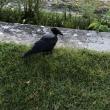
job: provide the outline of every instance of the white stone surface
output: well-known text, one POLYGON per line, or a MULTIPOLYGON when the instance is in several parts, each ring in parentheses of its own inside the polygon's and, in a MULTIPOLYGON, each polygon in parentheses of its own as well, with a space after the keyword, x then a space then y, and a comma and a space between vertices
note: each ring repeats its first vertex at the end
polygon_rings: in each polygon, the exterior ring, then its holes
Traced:
MULTIPOLYGON (((81 48, 87 48, 92 50, 101 51, 106 51, 110 52, 110 33, 106 32, 100 32, 92 31, 72 29, 63 28, 59 28, 62 32, 64 35, 63 40, 59 35, 58 37, 59 39, 57 44, 56 47, 64 47, 81 48)), ((16 24, 10 23, 8 23, 0 22, 0 41, 3 42, 12 42, 28 45, 33 45, 36 41, 40 39, 44 33, 50 31, 50 28, 48 27, 32 25, 24 24, 26 25, 22 24, 14 23, 16 24)))

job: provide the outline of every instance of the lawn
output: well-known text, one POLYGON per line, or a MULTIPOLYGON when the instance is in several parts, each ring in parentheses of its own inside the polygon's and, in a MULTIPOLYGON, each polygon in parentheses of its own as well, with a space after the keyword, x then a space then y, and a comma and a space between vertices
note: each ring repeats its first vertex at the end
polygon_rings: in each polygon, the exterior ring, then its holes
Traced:
POLYGON ((90 51, 85 49, 79 50, 81 49, 59 48, 55 49, 51 55, 42 56, 42 54, 34 55, 26 59, 21 58, 22 54, 30 48, 22 45, 10 44, 0 43, 0 110, 110 110, 110 53, 105 53, 90 51))

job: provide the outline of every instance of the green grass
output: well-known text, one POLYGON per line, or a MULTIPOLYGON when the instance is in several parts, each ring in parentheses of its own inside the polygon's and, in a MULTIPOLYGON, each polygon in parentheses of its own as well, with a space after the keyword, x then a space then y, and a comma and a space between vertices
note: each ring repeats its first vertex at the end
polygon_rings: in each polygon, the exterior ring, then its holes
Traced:
POLYGON ((1 43, 0 46, 0 110, 110 110, 110 53, 101 53, 85 50, 66 49, 62 48, 58 49, 55 49, 52 55, 43 56, 39 54, 40 55, 33 55, 32 57, 25 59, 21 59, 21 55, 30 48, 25 46, 12 44, 5 44, 1 43))

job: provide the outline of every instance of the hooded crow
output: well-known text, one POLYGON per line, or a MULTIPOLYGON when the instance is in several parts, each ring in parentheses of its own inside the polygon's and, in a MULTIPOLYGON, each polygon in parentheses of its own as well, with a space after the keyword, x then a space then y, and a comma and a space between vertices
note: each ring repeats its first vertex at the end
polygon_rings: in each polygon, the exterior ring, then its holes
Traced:
POLYGON ((52 52, 53 49, 56 44, 58 39, 57 37, 58 33, 59 35, 63 35, 59 29, 55 28, 51 28, 51 33, 44 34, 42 38, 34 44, 34 46, 27 52, 23 55, 23 58, 27 57, 33 54, 42 53, 52 52))

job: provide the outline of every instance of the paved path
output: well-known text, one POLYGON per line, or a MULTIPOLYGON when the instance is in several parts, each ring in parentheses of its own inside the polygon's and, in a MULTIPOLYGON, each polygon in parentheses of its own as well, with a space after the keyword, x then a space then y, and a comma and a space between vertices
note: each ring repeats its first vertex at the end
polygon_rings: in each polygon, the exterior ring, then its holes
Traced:
MULTIPOLYGON (((59 35, 59 40, 56 46, 57 47, 64 47, 81 48, 87 48, 92 50, 103 51, 109 51, 110 53, 110 33, 104 32, 102 32, 98 33, 94 31, 80 30, 69 29, 65 28, 60 28, 60 30, 64 33, 64 37, 62 40, 59 35)), ((40 39, 45 32, 50 31, 50 29, 51 28, 47 27, 32 25, 24 24, 12 23, 8 23, 0 22, 0 41, 3 42, 14 42, 20 44, 24 44, 26 45, 35 44, 33 43, 40 39)))

